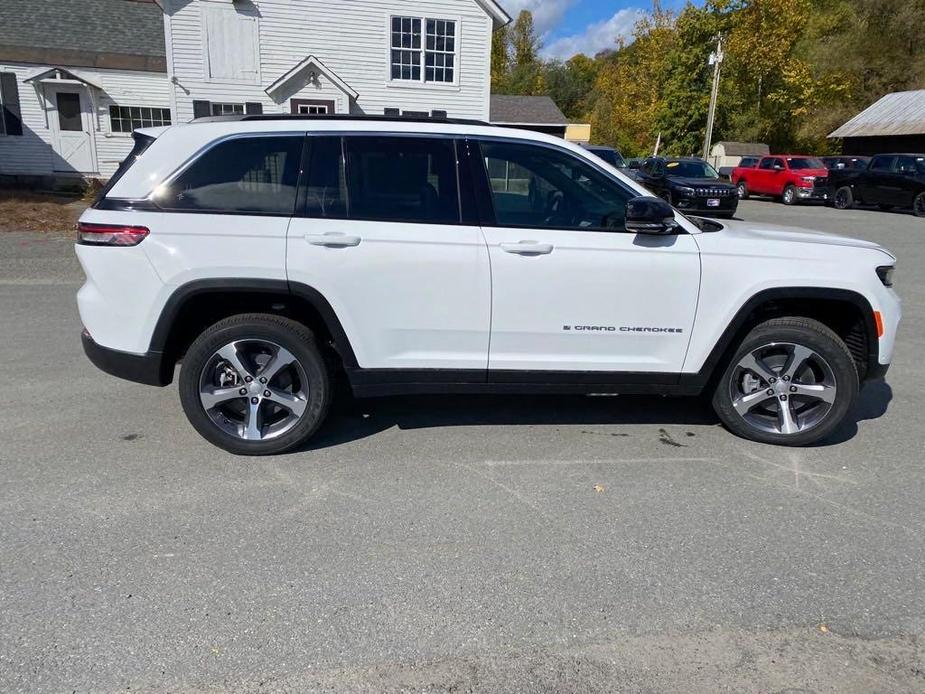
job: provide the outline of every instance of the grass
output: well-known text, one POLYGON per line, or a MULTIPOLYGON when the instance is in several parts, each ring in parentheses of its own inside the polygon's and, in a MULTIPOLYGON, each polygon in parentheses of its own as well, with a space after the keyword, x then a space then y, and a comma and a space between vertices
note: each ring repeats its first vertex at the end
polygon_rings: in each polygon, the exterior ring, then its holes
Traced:
POLYGON ((48 194, 15 190, 0 190, 0 232, 16 231, 64 232, 73 230, 79 216, 88 205, 89 200, 75 196, 69 196, 58 194, 48 194))

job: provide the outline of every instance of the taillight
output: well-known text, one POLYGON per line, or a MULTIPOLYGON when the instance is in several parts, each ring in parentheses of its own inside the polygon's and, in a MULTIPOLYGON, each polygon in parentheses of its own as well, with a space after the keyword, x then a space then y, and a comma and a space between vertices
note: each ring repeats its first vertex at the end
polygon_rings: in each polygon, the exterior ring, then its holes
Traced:
POLYGON ((78 222, 78 243, 84 245, 107 246, 136 246, 150 233, 148 228, 141 226, 118 225, 78 222))

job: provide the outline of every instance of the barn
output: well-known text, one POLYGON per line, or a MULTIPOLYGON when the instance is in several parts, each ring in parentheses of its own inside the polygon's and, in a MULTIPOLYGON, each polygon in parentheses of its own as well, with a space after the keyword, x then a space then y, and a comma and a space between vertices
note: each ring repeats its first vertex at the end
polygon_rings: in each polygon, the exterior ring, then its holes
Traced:
POLYGON ((913 90, 887 94, 876 102, 831 133, 828 138, 842 140, 842 153, 850 155, 870 155, 893 152, 925 152, 925 90, 913 90))

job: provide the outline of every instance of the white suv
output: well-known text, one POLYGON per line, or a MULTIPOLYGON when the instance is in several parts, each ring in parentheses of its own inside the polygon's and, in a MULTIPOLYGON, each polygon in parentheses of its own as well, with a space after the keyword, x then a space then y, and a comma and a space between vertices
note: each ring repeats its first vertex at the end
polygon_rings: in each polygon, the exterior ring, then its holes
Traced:
POLYGON ((180 401, 192 425, 209 441, 236 454, 270 454, 298 447, 316 431, 329 409, 334 376, 345 376, 355 394, 520 392, 710 394, 718 417, 736 434, 767 443, 805 445, 827 436, 850 411, 863 382, 886 374, 900 318, 900 300, 891 288, 895 258, 876 244, 799 230, 685 217, 586 150, 551 136, 471 122, 349 117, 231 116, 136 132, 136 148, 79 225, 77 253, 88 279, 78 294, 86 354, 103 371, 159 387, 171 382, 178 361, 180 401))

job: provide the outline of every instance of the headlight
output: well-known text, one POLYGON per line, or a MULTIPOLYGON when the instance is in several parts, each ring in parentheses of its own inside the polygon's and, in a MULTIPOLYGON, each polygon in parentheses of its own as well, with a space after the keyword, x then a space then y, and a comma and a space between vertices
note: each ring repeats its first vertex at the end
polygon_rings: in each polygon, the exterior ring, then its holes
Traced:
POLYGON ((677 193, 684 196, 691 197, 695 196, 697 194, 693 188, 682 186, 680 186, 675 189, 677 193))
POLYGON ((891 266, 881 266, 876 268, 877 274, 884 286, 889 287, 893 287, 893 278, 895 270, 895 266, 889 265, 891 266))

